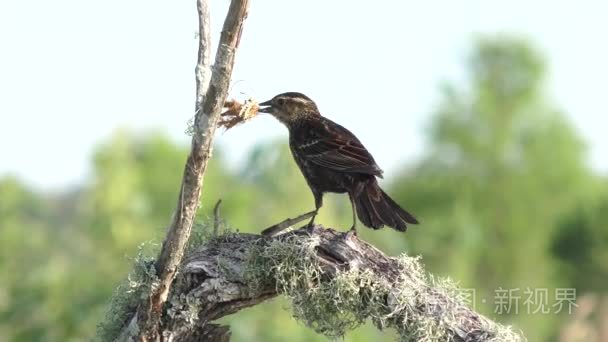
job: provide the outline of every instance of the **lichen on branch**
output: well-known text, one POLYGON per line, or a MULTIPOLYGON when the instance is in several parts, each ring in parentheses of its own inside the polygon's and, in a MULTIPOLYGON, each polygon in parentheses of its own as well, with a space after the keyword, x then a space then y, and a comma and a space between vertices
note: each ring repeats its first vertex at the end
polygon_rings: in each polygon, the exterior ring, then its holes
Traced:
POLYGON ((378 329, 394 329, 400 341, 522 341, 523 337, 510 328, 491 321, 467 307, 459 290, 451 281, 426 275, 419 257, 401 256, 397 258, 388 257, 372 246, 354 236, 317 226, 296 230, 273 237, 239 233, 228 233, 200 240, 200 246, 193 245, 181 266, 168 302, 164 309, 163 334, 177 340, 190 341, 192 336, 200 336, 209 322, 282 294, 290 300, 293 316, 317 332, 331 338, 339 337, 370 319, 378 329))
MULTIPOLYGON (((327 264, 319 254, 323 242, 317 234, 307 235, 291 235, 251 249, 252 256, 247 274, 250 285, 262 287, 271 279, 275 282, 276 290, 290 300, 294 317, 318 332, 330 338, 342 337, 347 331, 355 329, 369 319, 380 329, 391 328, 396 330, 401 341, 434 341, 455 340, 455 331, 461 329, 462 313, 471 312, 463 300, 462 293, 450 279, 437 279, 427 276, 418 257, 410 257, 404 254, 397 258, 390 258, 398 273, 375 272, 370 268, 349 266, 366 263, 349 263, 355 260, 344 260, 340 263, 327 264)), ((522 337, 507 328, 486 319, 482 330, 467 333, 470 338, 477 336, 473 341, 520 341, 522 337)))

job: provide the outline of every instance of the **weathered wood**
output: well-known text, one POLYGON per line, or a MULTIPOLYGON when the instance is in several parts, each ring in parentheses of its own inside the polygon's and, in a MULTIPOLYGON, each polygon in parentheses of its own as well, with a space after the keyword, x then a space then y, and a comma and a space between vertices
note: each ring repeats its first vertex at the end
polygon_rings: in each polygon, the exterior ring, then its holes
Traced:
MULTIPOLYGON (((407 269, 399 259, 387 256, 371 245, 359 239, 356 235, 338 232, 318 226, 303 228, 272 237, 249 234, 232 234, 216 238, 206 243, 194 252, 186 256, 172 290, 170 307, 166 317, 164 336, 176 341, 200 341, 201 334, 208 330, 212 321, 281 294, 275 279, 276 274, 269 274, 267 278, 251 287, 251 256, 278 242, 292 243, 294 237, 310 238, 314 243, 314 257, 323 270, 318 281, 328 282, 344 272, 354 271, 364 273, 386 282, 389 288, 407 290, 416 289, 416 295, 425 298, 423 302, 416 304, 415 314, 445 326, 445 340, 458 341, 497 341, 498 328, 502 329, 502 333, 508 332, 509 341, 518 341, 519 336, 493 322, 465 306, 457 305, 450 294, 421 279, 418 269, 407 269), (186 318, 195 316, 195 321, 186 318)), ((405 317, 395 303, 395 299, 388 295, 380 299, 383 303, 368 303, 372 305, 380 304, 387 307, 387 319, 407 327, 408 322, 414 322, 413 318, 405 317)), ((223 327, 222 334, 204 341, 226 341, 229 332, 227 327, 223 327)), ((360 293, 375 290, 362 287, 360 293)), ((417 298, 412 298, 414 304, 417 298)))
POLYGON ((138 317, 139 339, 143 341, 153 341, 162 338, 158 334, 162 308, 166 300, 178 267, 182 259, 185 248, 191 232, 193 220, 199 205, 204 176, 213 148, 213 139, 222 107, 227 95, 235 57, 248 7, 249 0, 232 0, 223 27, 213 69, 210 69, 210 21, 208 2, 204 0, 197 0, 199 18, 199 45, 198 62, 196 68, 196 83, 197 87, 195 111, 194 128, 190 153, 187 159, 175 212, 164 241, 156 265, 157 274, 159 279, 158 286, 153 289, 148 300, 141 304, 136 317, 138 317))

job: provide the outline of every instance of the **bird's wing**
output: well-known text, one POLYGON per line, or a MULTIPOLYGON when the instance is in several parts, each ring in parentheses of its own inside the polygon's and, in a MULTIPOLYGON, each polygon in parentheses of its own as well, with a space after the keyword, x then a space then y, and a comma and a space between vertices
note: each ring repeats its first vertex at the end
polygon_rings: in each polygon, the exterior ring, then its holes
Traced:
POLYGON ((344 172, 369 174, 381 177, 383 172, 376 163, 372 156, 355 136, 355 135, 345 128, 323 117, 322 120, 311 122, 311 126, 306 129, 302 130, 302 138, 298 139, 300 143, 296 147, 299 153, 307 160, 324 167, 338 171, 344 172))

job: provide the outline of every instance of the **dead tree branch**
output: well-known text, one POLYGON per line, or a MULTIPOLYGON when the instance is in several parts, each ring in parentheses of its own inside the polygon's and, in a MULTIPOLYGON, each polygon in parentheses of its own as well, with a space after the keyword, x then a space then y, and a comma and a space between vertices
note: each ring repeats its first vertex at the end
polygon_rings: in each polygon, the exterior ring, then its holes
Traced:
POLYGON ((316 226, 297 230, 272 237, 249 234, 231 234, 217 237, 207 242, 184 259, 170 296, 170 302, 166 309, 163 336, 173 341, 201 341, 200 336, 206 336, 205 341, 228 341, 230 334, 228 328, 211 324, 215 320, 279 295, 284 295, 291 299, 295 317, 317 331, 329 337, 340 336, 368 319, 372 320, 378 328, 396 328, 400 339, 406 341, 521 341, 521 336, 475 312, 462 303, 456 288, 427 277, 418 259, 404 256, 399 258, 388 257, 371 245, 353 236, 316 226))
POLYGON ((141 305, 136 316, 140 340, 154 341, 158 339, 160 316, 177 269, 182 259, 186 244, 190 236, 193 220, 199 205, 204 175, 212 152, 214 135, 221 110, 227 95, 236 53, 248 7, 249 0, 232 0, 224 24, 213 67, 210 66, 210 41, 209 8, 206 0, 197 0, 199 18, 199 45, 198 62, 196 68, 196 83, 197 87, 194 126, 191 150, 186 163, 176 209, 156 264, 156 269, 159 280, 158 285, 152 289, 149 300, 141 305))

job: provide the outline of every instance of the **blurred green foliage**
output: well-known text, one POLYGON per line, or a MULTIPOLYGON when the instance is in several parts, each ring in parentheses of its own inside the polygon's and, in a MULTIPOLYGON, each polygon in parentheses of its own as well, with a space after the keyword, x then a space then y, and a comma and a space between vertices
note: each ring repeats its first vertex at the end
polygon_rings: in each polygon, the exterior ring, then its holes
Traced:
MULTIPOLYGON (((579 295, 589 291, 605 293, 608 288, 608 181, 593 173, 586 164, 584 142, 556 108, 543 96, 545 61, 526 41, 507 37, 479 38, 469 61, 467 82, 442 86, 442 99, 428 126, 428 142, 422 158, 396 171, 385 187, 396 199, 420 218, 423 224, 402 234, 387 229, 380 231, 360 230, 360 235, 389 254, 421 254, 429 272, 457 279, 464 288, 475 288, 477 309, 500 321, 517 325, 532 342, 556 340, 560 326, 569 319, 568 314, 527 314, 521 306, 518 314, 495 315, 492 302, 497 288, 577 288, 579 295)), ((124 279, 142 241, 161 241, 175 204, 187 148, 173 144, 161 134, 139 136, 120 130, 112 138, 97 148, 93 158, 93 177, 82 187, 59 193, 38 193, 14 178, 0 179, 0 341, 73 341, 90 339, 114 288, 124 279)), ((228 168, 221 151, 216 151, 204 182, 204 193, 198 220, 207 220, 216 201, 222 198, 222 215, 229 225, 245 232, 256 232, 274 223, 312 209, 314 200, 288 152, 286 141, 258 145, 241 169, 228 168)), ((285 301, 278 299, 223 319, 232 326, 234 341, 321 341, 325 339, 291 318, 285 301)), ((346 196, 329 196, 318 220, 328 226, 349 227, 350 209, 346 196)), ((369 324, 345 335, 348 341, 393 340, 394 331, 379 332, 369 324)))

